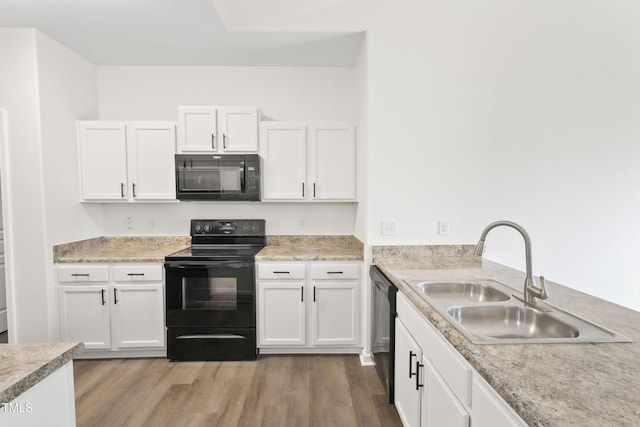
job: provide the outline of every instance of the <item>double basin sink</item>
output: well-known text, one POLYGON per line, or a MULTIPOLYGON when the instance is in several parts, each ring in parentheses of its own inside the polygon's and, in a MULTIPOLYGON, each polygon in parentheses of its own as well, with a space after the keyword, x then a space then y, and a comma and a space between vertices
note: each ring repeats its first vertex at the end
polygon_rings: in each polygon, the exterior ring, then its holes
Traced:
POLYGON ((476 344, 556 343, 632 342, 631 339, 546 303, 538 301, 534 306, 526 305, 513 289, 495 280, 484 280, 439 282, 419 281, 406 281, 418 294, 468 339, 476 344))

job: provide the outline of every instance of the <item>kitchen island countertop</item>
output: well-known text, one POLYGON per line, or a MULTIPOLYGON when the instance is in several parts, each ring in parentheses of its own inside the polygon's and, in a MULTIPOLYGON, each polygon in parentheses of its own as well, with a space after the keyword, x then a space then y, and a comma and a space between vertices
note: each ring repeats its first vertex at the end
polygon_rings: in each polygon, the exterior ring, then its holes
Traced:
POLYGON ((84 347, 83 343, 47 343, 43 344, 0 344, 0 403, 10 402, 38 383, 46 378, 58 369, 73 359, 73 357, 83 351, 84 347))
POLYGON ((632 343, 563 344, 524 344, 478 345, 471 343, 412 289, 403 280, 456 280, 495 279, 512 287, 520 293, 524 280, 524 273, 489 261, 470 258, 443 258, 398 257, 374 259, 375 263, 398 288, 434 326, 530 426, 563 426, 568 425, 591 426, 640 426, 640 313, 548 281, 549 297, 547 302, 634 339, 632 343))

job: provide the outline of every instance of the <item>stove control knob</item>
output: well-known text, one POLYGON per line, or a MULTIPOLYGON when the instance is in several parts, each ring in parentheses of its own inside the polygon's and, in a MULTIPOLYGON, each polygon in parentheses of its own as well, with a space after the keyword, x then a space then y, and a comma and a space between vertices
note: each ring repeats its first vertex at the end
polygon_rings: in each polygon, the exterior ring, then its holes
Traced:
POLYGON ((202 232, 203 227, 202 226, 200 223, 196 223, 198 224, 195 224, 194 228, 195 232, 199 233, 202 232))
POLYGON ((212 230, 212 226, 210 224, 206 224, 204 227, 204 232, 208 233, 209 232, 212 230))
POLYGON ((249 223, 245 223, 243 227, 244 231, 246 231, 247 232, 251 230, 251 224, 249 223))
POLYGON ((251 226, 251 230, 254 232, 258 232, 259 230, 259 225, 256 223, 255 223, 251 226))

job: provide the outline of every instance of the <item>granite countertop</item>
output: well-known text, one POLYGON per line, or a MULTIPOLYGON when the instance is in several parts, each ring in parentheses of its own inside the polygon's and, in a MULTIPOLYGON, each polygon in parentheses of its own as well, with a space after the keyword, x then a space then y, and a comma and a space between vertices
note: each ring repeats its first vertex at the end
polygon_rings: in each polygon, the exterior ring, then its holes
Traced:
MULTIPOLYGON (((54 246, 54 263, 89 263, 164 262, 165 256, 172 254, 190 246, 190 237, 176 236, 141 236, 139 237, 100 237, 54 246)), ((279 261, 348 260, 362 261, 364 257, 363 243, 351 235, 323 236, 277 236, 267 236, 267 246, 256 255, 256 261, 279 261)))
POLYGON ((477 257, 449 257, 437 258, 415 257, 377 257, 374 252, 374 262, 397 287, 528 424, 534 426, 564 426, 568 425, 591 426, 640 426, 640 317, 640 313, 605 301, 548 281, 549 298, 547 302, 634 339, 633 343, 564 344, 522 344, 480 345, 472 344, 402 280, 453 280, 494 279, 506 284, 520 292, 525 279, 523 273, 477 257))
POLYGON ((84 347, 83 343, 50 343, 46 344, 0 344, 0 403, 7 403, 13 400, 42 380, 73 359, 73 357, 83 351, 84 347))
POLYGON ((267 246, 256 255, 256 261, 316 261, 329 260, 352 261, 362 261, 364 258, 364 250, 362 242, 352 236, 267 236, 267 246))
POLYGON ((178 236, 146 236, 144 237, 100 237, 54 246, 54 263, 112 263, 145 262, 163 263, 166 256, 190 246, 190 237, 178 236))

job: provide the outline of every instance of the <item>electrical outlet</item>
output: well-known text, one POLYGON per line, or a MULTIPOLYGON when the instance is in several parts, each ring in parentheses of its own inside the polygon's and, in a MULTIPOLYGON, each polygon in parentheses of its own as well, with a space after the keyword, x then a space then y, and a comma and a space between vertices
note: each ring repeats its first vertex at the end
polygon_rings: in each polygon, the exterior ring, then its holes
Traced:
POLYGON ((133 222, 133 217, 129 216, 128 216, 124 218, 124 224, 125 228, 130 230, 133 229, 134 221, 133 222))
POLYGON ((449 221, 443 220, 439 220, 438 223, 438 235, 448 236, 450 231, 449 228, 449 221))
POLYGON ((298 220, 298 228, 301 229, 305 229, 307 226, 307 222, 305 217, 300 217, 298 220))
POLYGON ((385 236, 393 236, 397 235, 397 221, 393 220, 383 220, 381 223, 381 234, 385 236))

